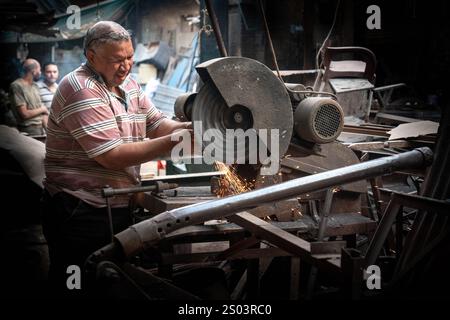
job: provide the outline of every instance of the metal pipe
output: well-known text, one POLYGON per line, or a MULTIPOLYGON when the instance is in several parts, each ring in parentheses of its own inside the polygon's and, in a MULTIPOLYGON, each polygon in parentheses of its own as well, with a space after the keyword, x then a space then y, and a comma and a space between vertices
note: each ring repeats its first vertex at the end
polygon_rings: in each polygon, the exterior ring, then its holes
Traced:
MULTIPOLYGON (((334 192, 332 188, 329 188, 326 193, 324 204, 321 214, 320 218, 318 234, 317 239, 320 242, 324 240, 328 219, 329 214, 331 210, 331 207, 333 199, 334 192)), ((307 293, 306 297, 308 300, 312 298, 314 292, 315 286, 318 270, 317 266, 312 265, 310 271, 310 275, 308 279, 307 293)))
POLYGON ((310 192, 322 190, 335 186, 390 173, 399 170, 410 168, 417 168, 432 164, 433 152, 428 148, 424 147, 400 154, 357 164, 312 175, 292 180, 282 183, 253 191, 211 201, 186 206, 168 211, 134 225, 115 236, 117 243, 112 246, 108 246, 94 253, 91 258, 101 259, 114 256, 124 258, 128 258, 138 253, 147 247, 151 246, 163 238, 166 234, 186 226, 197 224, 214 219, 218 219, 265 204, 289 198, 310 192))
POLYGON ((206 7, 212 24, 213 29, 216 39, 219 50, 222 57, 226 57, 228 56, 223 39, 217 17, 215 13, 214 9, 212 5, 211 0, 205 0, 206 7))
POLYGON ((110 187, 105 187, 102 191, 102 197, 107 198, 118 195, 128 194, 135 193, 153 191, 160 192, 164 190, 173 189, 178 187, 178 184, 174 183, 167 183, 159 181, 156 181, 156 183, 152 185, 146 186, 130 187, 126 188, 114 189, 110 187))

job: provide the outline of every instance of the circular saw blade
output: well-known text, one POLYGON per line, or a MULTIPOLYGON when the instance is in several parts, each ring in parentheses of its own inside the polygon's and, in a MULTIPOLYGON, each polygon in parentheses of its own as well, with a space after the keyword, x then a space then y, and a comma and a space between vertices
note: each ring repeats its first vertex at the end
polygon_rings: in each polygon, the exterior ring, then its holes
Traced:
POLYGON ((244 135, 254 135, 256 143, 257 139, 257 133, 253 127, 253 117, 251 111, 244 106, 236 106, 228 107, 222 97, 212 83, 207 82, 202 87, 198 93, 193 105, 192 112, 192 119, 194 123, 194 132, 196 141, 201 141, 203 149, 209 151, 216 150, 213 154, 215 160, 228 163, 246 163, 251 157, 249 152, 256 152, 249 145, 250 139, 246 139, 244 135))

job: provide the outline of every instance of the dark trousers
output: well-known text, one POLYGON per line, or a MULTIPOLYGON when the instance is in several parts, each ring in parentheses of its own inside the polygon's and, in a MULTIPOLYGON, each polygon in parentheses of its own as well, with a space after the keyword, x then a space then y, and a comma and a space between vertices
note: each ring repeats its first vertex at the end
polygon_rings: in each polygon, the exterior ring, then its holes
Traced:
MULTIPOLYGON (((86 279, 84 264, 89 255, 111 242, 107 208, 96 208, 69 194, 62 192, 52 196, 45 190, 42 200, 42 213, 43 231, 48 243, 50 260, 49 279, 51 290, 56 298, 84 298, 91 297, 92 281, 86 279), (68 272, 69 266, 78 266, 81 270, 81 289, 68 289, 67 282, 74 271, 68 272)), ((114 234, 123 230, 132 224, 131 214, 128 208, 112 208, 113 230, 114 234)))

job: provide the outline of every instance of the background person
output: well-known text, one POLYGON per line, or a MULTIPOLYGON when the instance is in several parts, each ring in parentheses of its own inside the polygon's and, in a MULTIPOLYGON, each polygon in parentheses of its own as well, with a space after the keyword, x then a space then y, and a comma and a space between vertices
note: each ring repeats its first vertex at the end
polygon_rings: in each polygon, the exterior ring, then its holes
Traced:
POLYGON ((44 78, 37 82, 42 103, 46 106, 50 112, 50 109, 54 94, 55 94, 58 87, 57 81, 59 76, 59 72, 58 67, 55 63, 51 62, 45 64, 43 68, 44 72, 43 71, 44 78))
POLYGON ((48 109, 42 104, 38 88, 35 82, 40 78, 41 72, 41 68, 39 62, 34 59, 26 59, 22 65, 24 73, 22 77, 14 81, 10 86, 10 92, 11 108, 14 115, 16 117, 18 129, 23 132, 27 133, 31 136, 37 136, 44 135, 46 123, 45 119, 48 114, 48 109))

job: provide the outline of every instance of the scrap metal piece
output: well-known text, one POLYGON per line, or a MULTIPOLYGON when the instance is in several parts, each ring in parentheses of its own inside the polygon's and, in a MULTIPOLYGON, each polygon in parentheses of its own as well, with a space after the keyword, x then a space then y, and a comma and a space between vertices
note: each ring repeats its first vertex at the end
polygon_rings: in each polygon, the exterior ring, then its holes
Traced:
MULTIPOLYGON (((307 174, 311 175, 327 171, 332 169, 336 169, 355 164, 361 162, 352 150, 340 143, 336 142, 321 145, 320 154, 316 154, 304 156, 292 148, 287 152, 291 155, 280 160, 282 167, 287 167, 294 170, 291 176, 295 177, 299 174, 307 174)), ((365 193, 367 190, 367 186, 365 181, 356 181, 342 186, 341 190, 359 193, 365 193)))

